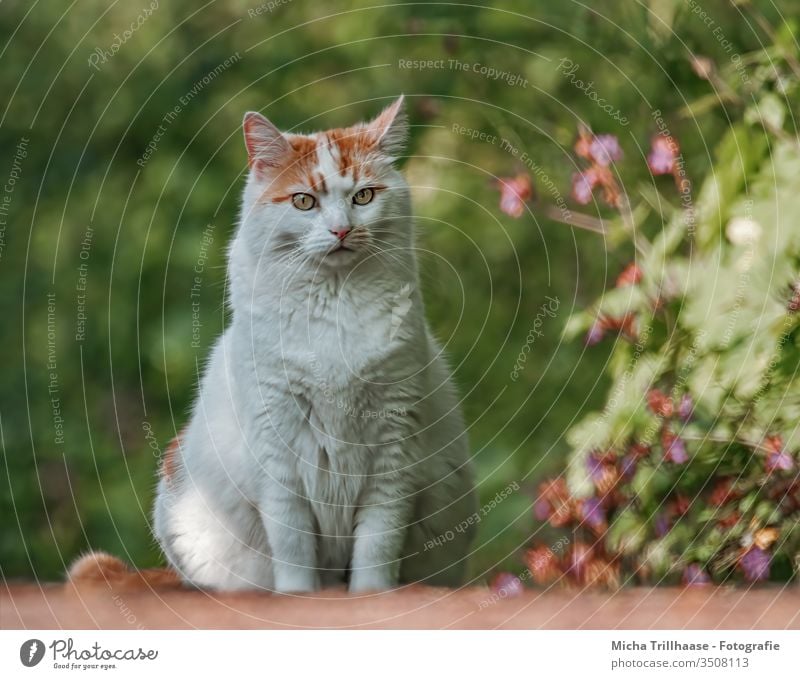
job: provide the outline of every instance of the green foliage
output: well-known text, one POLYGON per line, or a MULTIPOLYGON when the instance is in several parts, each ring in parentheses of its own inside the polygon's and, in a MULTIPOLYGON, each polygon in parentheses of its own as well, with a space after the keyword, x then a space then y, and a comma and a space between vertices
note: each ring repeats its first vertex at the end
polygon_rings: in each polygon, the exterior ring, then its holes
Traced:
POLYGON ((784 23, 770 1, 752 3, 775 30, 768 53, 781 69, 750 57, 765 41, 756 22, 744 22, 725 0, 702 3, 744 64, 751 88, 737 101, 723 88, 722 99, 691 69, 687 49, 710 56, 727 82, 741 79, 728 51, 681 2, 567 4, 495 0, 486 7, 416 3, 369 8, 351 0, 323 4, 296 0, 259 13, 257 0, 230 0, 202 5, 163 1, 113 54, 91 66, 150 4, 86 1, 74 8, 7 0, 0 5, 2 106, 0 110, 1 186, 12 171, 20 141, 28 139, 8 211, 0 255, 4 286, 0 338, 7 353, 0 416, 5 480, 0 486, 0 567, 5 577, 58 578, 74 555, 90 546, 121 554, 142 567, 160 560, 148 527, 154 480, 161 451, 184 423, 209 346, 226 323, 224 254, 236 217, 245 160, 239 127, 244 110, 261 110, 283 128, 307 130, 335 126, 370 116, 399 91, 407 94, 413 126, 407 168, 418 218, 421 267, 429 318, 447 347, 462 392, 484 500, 515 482, 521 487, 483 518, 472 570, 478 578, 499 565, 515 563, 535 524, 530 511, 538 481, 561 466, 576 423, 604 405, 608 391, 621 388, 620 404, 591 436, 632 436, 653 419, 629 399, 639 386, 674 373, 688 340, 673 338, 664 357, 659 350, 671 331, 658 320, 630 383, 621 384, 631 346, 585 348, 562 339, 565 328, 581 333, 593 316, 567 318, 590 303, 634 254, 629 231, 613 210, 595 206, 592 216, 612 220, 607 239, 566 226, 534 209, 554 199, 553 186, 567 199, 575 163, 570 154, 577 122, 619 136, 629 162, 619 166, 623 187, 649 186, 649 200, 634 207, 633 220, 650 240, 642 286, 602 297, 610 310, 633 304, 647 323, 646 301, 665 282, 678 286, 669 305, 681 337, 696 336, 700 326, 718 343, 723 305, 736 302, 734 263, 742 254, 725 241, 720 226, 748 209, 765 229, 746 295, 722 362, 706 344, 686 380, 705 419, 720 438, 743 409, 738 400, 760 394, 746 420, 750 437, 768 422, 794 446, 796 411, 781 390, 795 384, 797 330, 793 326, 770 372, 761 362, 780 331, 778 292, 793 264, 782 253, 797 242, 786 232, 800 194, 788 132, 762 134, 763 124, 788 130, 798 111, 785 107, 795 79, 784 58, 796 47, 796 29, 784 23), (694 199, 699 215, 693 245, 683 237, 681 209, 666 210, 670 184, 651 181, 643 156, 646 140, 657 131, 653 110, 659 110, 681 143, 691 177, 707 177, 694 199), (515 221, 498 210, 495 177, 530 172, 537 194, 533 212, 515 221), (562 301, 556 316, 547 319, 517 380, 510 377, 538 312, 548 296, 562 301), (628 118, 627 126, 613 118, 559 67, 563 58, 579 66, 575 75, 628 118), (399 60, 456 60, 469 68, 404 68, 399 60), (525 86, 471 70, 474 63, 520 76, 525 86), (475 140, 454 131, 455 125, 485 132, 497 142, 475 140), (718 285, 704 285, 702 259, 718 278, 718 285), (547 173, 536 175, 521 152, 547 173))
MULTIPOLYGON (((783 88, 785 97, 762 91, 760 101, 769 100, 769 111, 753 116, 751 107, 739 107, 740 117, 716 145, 713 165, 700 184, 695 201, 682 201, 682 208, 667 207, 652 239, 637 233, 636 280, 622 279, 587 309, 574 314, 566 325, 571 337, 599 328, 616 328, 613 318, 634 319, 635 332, 617 337, 606 370, 611 382, 603 413, 590 413, 570 429, 567 439, 572 448, 565 472, 566 486, 542 485, 543 512, 555 526, 565 525, 564 512, 557 509, 566 504, 586 566, 578 572, 572 566, 572 554, 564 555, 563 574, 582 583, 669 582, 683 577, 684 582, 789 579, 800 569, 800 233, 800 142, 782 129, 788 102, 797 103, 799 70, 783 88)), ((668 200, 648 186, 641 197, 652 206, 668 200)), ((775 70, 790 69, 789 63, 778 63, 775 70)), ((681 159, 688 167, 693 159, 688 154, 681 159)), ((744 57, 758 63, 758 54, 744 57)))

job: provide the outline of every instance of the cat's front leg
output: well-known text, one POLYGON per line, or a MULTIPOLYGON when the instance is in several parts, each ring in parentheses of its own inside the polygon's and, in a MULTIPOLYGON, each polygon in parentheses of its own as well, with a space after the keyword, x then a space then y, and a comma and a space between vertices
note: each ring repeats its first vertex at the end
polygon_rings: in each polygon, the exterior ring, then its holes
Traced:
POLYGON ((398 584, 405 535, 413 516, 413 493, 400 480, 389 476, 373 475, 361 495, 357 511, 349 590, 355 592, 390 589, 398 584))
POLYGON ((315 591, 320 588, 320 579, 317 567, 317 537, 310 503, 306 497, 299 482, 282 480, 273 477, 268 479, 264 488, 260 509, 271 553, 275 590, 279 592, 306 592, 315 591))

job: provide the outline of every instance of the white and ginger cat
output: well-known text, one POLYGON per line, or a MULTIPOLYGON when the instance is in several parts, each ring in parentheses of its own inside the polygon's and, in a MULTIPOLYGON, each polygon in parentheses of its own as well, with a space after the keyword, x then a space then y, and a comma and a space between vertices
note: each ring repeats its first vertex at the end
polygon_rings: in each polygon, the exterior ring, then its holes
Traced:
POLYGON ((246 113, 243 130, 250 164, 240 222, 229 253, 231 323, 212 351, 189 424, 165 455, 154 511, 155 534, 173 571, 133 571, 106 553, 94 553, 80 559, 71 570, 72 580, 135 579, 151 583, 176 582, 218 590, 263 589, 285 592, 313 591, 330 584, 347 583, 350 591, 382 590, 408 581, 453 586, 463 581, 473 530, 465 521, 477 507, 465 425, 442 351, 427 326, 418 284, 409 188, 395 164, 408 135, 402 96, 370 123, 307 135, 283 133, 259 113, 246 113))

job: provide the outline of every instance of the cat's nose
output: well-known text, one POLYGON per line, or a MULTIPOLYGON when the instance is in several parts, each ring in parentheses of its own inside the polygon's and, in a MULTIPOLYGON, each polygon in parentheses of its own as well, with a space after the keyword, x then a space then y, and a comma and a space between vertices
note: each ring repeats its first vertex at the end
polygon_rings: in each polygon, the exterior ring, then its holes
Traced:
POLYGON ((340 226, 342 227, 337 227, 329 230, 331 233, 336 236, 339 240, 343 240, 351 230, 351 226, 340 226))

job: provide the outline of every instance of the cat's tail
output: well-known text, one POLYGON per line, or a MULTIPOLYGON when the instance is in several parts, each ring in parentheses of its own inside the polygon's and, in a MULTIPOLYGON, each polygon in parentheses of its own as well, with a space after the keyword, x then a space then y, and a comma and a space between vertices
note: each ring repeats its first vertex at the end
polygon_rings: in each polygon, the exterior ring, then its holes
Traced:
POLYGON ((180 587, 182 583, 179 574, 171 568, 159 568, 136 570, 130 567, 123 561, 104 552, 98 551, 93 551, 77 559, 70 567, 68 573, 68 581, 76 586, 89 585, 105 585, 113 588, 132 589, 159 589, 180 587))

